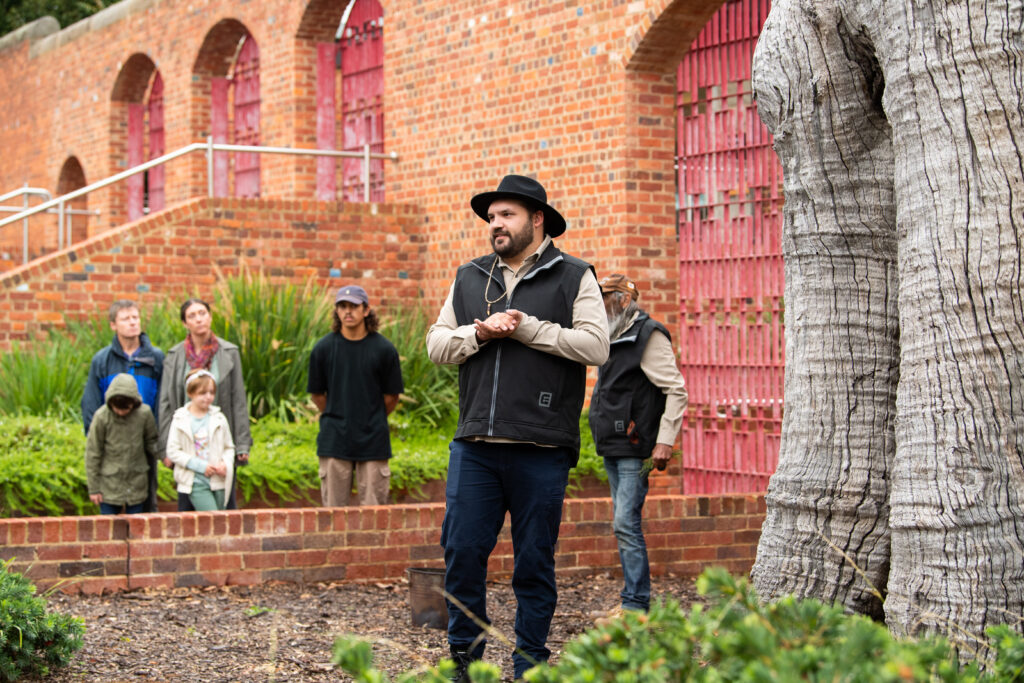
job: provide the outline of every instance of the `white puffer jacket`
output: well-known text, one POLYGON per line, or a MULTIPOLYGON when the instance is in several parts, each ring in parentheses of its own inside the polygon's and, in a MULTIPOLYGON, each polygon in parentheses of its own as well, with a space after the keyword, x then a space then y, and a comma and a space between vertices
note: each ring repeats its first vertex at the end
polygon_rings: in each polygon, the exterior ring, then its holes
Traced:
MULTIPOLYGON (((178 492, 191 494, 195 473, 187 467, 188 461, 196 455, 191 426, 192 417, 186 404, 174 412, 168 435, 166 447, 166 455, 174 464, 174 475, 178 492)), ((227 468, 226 476, 213 475, 210 479, 210 489, 215 490, 230 490, 233 474, 235 448, 227 420, 218 406, 212 406, 210 410, 209 428, 210 436, 210 464, 226 463, 227 468)))

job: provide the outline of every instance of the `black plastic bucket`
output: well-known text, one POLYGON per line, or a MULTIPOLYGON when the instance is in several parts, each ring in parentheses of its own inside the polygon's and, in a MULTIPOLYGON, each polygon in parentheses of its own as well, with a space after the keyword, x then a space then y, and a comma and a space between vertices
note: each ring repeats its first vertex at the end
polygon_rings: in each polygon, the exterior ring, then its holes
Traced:
POLYGON ((409 597, 412 625, 440 629, 447 629, 448 617, 447 608, 443 593, 445 569, 436 568, 406 568, 409 582, 409 597))

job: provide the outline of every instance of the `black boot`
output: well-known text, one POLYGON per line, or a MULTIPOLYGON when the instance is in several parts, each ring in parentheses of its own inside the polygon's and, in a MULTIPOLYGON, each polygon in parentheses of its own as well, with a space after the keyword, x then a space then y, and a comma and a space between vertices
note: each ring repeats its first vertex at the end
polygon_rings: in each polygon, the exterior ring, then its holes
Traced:
POLYGON ((467 671, 470 664, 477 659, 468 649, 460 649, 453 646, 450 650, 452 661, 456 664, 456 668, 452 678, 453 683, 469 683, 469 677, 467 671))

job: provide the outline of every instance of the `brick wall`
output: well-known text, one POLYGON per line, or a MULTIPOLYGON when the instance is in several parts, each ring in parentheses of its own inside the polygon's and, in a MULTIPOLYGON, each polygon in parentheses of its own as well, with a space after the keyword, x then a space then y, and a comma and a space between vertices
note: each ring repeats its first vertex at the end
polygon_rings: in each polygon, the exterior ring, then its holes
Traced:
MULTIPOLYGON (((538 2, 531 0, 385 0, 385 148, 400 158, 385 165, 387 201, 420 206, 419 223, 426 228, 424 298, 439 305, 457 264, 487 249, 481 222, 468 210, 469 196, 493 188, 504 173, 537 175, 571 225, 560 245, 595 264, 602 274, 624 268, 645 286, 644 306, 673 326, 678 320, 679 297, 676 259, 673 83, 678 60, 721 0, 610 0, 538 2)), ((259 44, 261 71, 261 141, 271 145, 315 145, 315 42, 330 40, 346 3, 329 0, 248 2, 244 0, 124 0, 93 17, 57 32, 51 21, 0 39, 0 146, 6 153, 0 172, 0 191, 26 183, 54 190, 65 161, 76 158, 90 183, 124 168, 123 99, 139 96, 122 86, 141 63, 160 70, 165 84, 167 151, 204 139, 209 133, 209 105, 203 83, 226 70, 225 37, 247 29, 259 44)), ((268 156, 262 160, 262 196, 309 200, 315 193, 313 160, 268 156)), ((167 173, 168 203, 182 202, 205 191, 205 162, 200 154, 171 164, 167 173)), ((90 235, 123 221, 123 187, 90 195, 87 206, 103 213, 89 221, 90 235)), ((0 230, 0 244, 16 245, 20 230, 0 230)))
POLYGON ((132 298, 145 302, 185 295, 210 296, 218 269, 231 274, 243 266, 262 271, 277 282, 303 282, 311 278, 327 286, 354 280, 368 281, 375 306, 414 301, 420 296, 423 245, 414 207, 263 199, 263 200, 205 199, 194 200, 91 238, 65 250, 0 275, 0 349, 63 321, 65 316, 97 316, 116 298, 132 298))
MULTIPOLYGON (((327 580, 361 582, 397 579, 411 566, 444 566, 438 537, 444 513, 443 503, 372 507, 296 509, 0 520, 0 559, 14 558, 13 569, 25 573, 42 591, 58 584, 63 591, 94 593, 149 587, 255 584, 272 580, 299 582, 327 580)), ((649 498, 644 511, 646 535, 653 572, 691 576, 712 565, 723 566, 736 573, 746 573, 752 565, 765 509, 763 497, 734 495, 718 497, 670 496, 649 498)), ((559 574, 586 574, 601 571, 618 571, 620 565, 611 524, 610 499, 578 499, 565 502, 557 556, 559 574)), ((513 567, 511 540, 506 526, 489 561, 492 576, 510 576, 513 567)))

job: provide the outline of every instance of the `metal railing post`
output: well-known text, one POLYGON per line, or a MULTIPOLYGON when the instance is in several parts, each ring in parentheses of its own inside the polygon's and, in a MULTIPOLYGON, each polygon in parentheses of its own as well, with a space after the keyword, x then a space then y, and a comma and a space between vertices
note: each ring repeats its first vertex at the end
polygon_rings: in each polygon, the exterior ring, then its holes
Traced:
POLYGON ((364 146, 363 169, 364 198, 364 202, 369 203, 370 199, 370 144, 366 143, 364 146))
MULTIPOLYGON (((23 264, 27 264, 29 259, 28 257, 29 251, 28 243, 29 237, 28 216, 23 221, 23 264)), ((23 205, 24 209, 28 209, 29 203, 28 195, 27 193, 23 195, 23 205)), ((24 187, 28 187, 27 182, 24 187)))
POLYGON ((213 140, 212 136, 207 136, 207 143, 206 155, 207 159, 207 189, 208 197, 211 198, 214 196, 214 155, 213 140))

